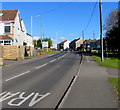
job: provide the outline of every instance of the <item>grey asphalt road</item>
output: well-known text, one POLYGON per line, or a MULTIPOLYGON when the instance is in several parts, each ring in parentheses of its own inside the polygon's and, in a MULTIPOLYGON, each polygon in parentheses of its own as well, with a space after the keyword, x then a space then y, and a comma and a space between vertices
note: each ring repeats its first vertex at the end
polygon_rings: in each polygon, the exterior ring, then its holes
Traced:
POLYGON ((53 110, 61 98, 69 84, 75 74, 77 74, 80 64, 80 60, 81 58, 78 52, 62 52, 43 59, 40 59, 26 63, 18 65, 14 65, 9 67, 3 68, 2 89, 2 93, 0 94, 0 101, 2 102, 3 108, 53 108, 53 110), (1 101, 2 98, 3 101, 1 101))

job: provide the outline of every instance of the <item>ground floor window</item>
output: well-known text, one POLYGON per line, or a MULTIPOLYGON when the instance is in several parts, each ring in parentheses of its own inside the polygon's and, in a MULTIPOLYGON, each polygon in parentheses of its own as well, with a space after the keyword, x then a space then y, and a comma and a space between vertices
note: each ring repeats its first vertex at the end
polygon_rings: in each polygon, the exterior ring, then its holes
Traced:
POLYGON ((1 39, 0 44, 5 45, 12 45, 12 40, 2 40, 1 39))
POLYGON ((0 41, 0 43, 3 43, 3 41, 0 41))
POLYGON ((4 45, 11 45, 11 40, 6 40, 5 42, 4 40, 4 45))

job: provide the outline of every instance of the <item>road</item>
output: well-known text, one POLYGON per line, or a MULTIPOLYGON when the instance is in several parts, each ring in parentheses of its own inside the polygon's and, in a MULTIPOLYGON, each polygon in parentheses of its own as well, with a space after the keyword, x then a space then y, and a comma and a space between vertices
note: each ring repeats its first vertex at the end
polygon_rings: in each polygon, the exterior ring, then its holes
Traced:
POLYGON ((61 52, 59 53, 54 55, 46 58, 40 59, 26 63, 18 65, 15 65, 8 67, 3 68, 2 75, 3 75, 2 85, 2 92, 0 95, 0 100, 2 103, 3 108, 12 108, 52 108, 54 109, 60 100, 68 86, 75 74, 76 75, 77 74, 79 69, 81 56, 80 55, 78 52, 61 52))

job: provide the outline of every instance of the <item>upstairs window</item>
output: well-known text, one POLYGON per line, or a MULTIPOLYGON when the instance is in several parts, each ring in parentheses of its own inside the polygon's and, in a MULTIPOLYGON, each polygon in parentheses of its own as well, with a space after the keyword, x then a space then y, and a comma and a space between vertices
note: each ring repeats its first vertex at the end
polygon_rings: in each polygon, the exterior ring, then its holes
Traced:
POLYGON ((5 23, 5 28, 4 26, 5 32, 6 33, 10 33, 11 32, 11 28, 10 23, 5 23))

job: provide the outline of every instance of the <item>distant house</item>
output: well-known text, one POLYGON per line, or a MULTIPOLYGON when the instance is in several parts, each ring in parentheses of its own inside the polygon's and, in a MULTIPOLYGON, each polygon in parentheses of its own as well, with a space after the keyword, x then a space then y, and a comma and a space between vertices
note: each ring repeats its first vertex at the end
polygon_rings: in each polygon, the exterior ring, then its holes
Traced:
POLYGON ((72 41, 71 41, 70 45, 70 49, 75 50, 80 50, 82 48, 83 42, 84 41, 82 37, 81 37, 77 39, 76 39, 72 41))
POLYGON ((64 40, 64 41, 58 44, 58 50, 62 50, 60 49, 64 50, 68 50, 69 49, 69 45, 70 41, 68 40, 64 40))
POLYGON ((33 48, 33 41, 32 36, 31 36, 27 34, 23 20, 21 20, 20 15, 20 14, 19 10, 0 10, 0 43, 3 45, 8 45, 23 46, 26 42, 27 46, 32 46, 33 48))
POLYGON ((92 39, 94 40, 85 40, 84 43, 84 47, 85 51, 98 50, 100 49, 100 40, 92 39))

